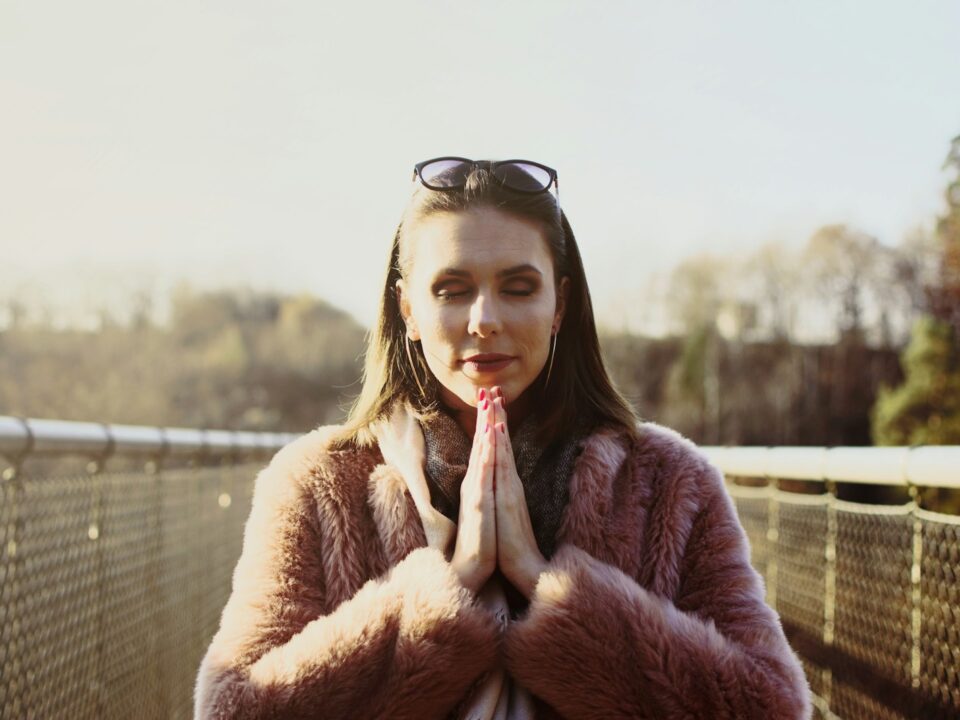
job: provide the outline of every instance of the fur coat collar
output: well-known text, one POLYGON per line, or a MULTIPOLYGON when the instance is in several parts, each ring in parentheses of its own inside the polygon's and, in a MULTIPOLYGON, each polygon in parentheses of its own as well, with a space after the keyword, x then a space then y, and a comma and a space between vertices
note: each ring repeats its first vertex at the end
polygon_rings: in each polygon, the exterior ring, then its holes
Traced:
POLYGON ((425 484, 419 483, 415 433, 401 423, 395 436, 374 448, 332 449, 328 442, 338 427, 319 428, 284 447, 258 475, 230 597, 197 675, 194 717, 445 718, 500 667, 528 692, 536 718, 597 718, 806 720, 812 713, 810 689, 799 660, 787 642, 776 613, 765 604, 763 580, 750 564, 748 543, 719 471, 688 441, 669 429, 645 422, 635 435, 602 426, 588 438, 570 479, 570 499, 558 531, 557 548, 521 616, 505 626, 461 584, 444 556, 452 522, 431 507, 425 484))

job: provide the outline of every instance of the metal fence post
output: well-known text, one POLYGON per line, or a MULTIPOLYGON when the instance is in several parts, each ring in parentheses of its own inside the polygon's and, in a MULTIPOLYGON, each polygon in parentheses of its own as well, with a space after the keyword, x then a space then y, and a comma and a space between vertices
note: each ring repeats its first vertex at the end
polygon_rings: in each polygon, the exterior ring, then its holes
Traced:
MULTIPOLYGON (((823 641, 825 647, 829 650, 834 644, 836 589, 836 563, 838 526, 836 502, 837 496, 837 484, 831 480, 825 480, 828 499, 826 510, 827 528, 824 551, 825 568, 824 575, 824 594, 823 641)), ((824 695, 823 699, 828 710, 832 707, 832 668, 824 668, 824 695)))
POLYGON ((923 550, 923 525, 918 513, 922 500, 919 488, 908 480, 908 490, 912 505, 910 512, 912 522, 911 604, 911 686, 915 689, 920 689, 921 655, 922 608, 921 587, 921 574, 923 550))

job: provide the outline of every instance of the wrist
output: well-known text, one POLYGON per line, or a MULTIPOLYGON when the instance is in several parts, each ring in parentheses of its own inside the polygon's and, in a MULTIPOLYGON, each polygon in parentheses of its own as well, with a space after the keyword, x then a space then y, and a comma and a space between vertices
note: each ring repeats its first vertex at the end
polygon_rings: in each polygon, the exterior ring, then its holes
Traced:
POLYGON ((530 560, 520 574, 518 590, 529 600, 533 594, 540 576, 547 566, 546 560, 541 557, 530 560))
POLYGON ((474 575, 461 568, 457 563, 451 561, 450 564, 455 574, 458 578, 461 584, 473 594, 476 595, 479 589, 474 575))

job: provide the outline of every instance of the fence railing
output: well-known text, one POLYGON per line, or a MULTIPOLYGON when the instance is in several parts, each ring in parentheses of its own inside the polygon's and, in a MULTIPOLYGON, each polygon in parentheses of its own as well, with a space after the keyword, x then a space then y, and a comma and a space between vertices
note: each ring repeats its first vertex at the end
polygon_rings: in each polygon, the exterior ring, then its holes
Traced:
MULTIPOLYGON (((193 684, 202 655, 217 628, 240 550, 257 470, 294 435, 109 425, 0 417, 0 452, 10 463, 0 476, 0 718, 38 717, 105 718, 190 718, 193 684)), ((867 505, 836 499, 833 482, 869 482, 915 486, 959 487, 960 448, 703 448, 732 482, 727 483, 751 542, 752 560, 765 579, 769 603, 778 610, 791 642, 801 656, 816 696, 818 718, 943 718, 960 716, 960 541, 960 518, 923 510, 915 501, 899 506, 867 505), (822 494, 787 493, 777 486, 785 478, 825 481, 822 494), (739 476, 768 478, 766 487, 744 487, 732 481, 739 476)))
POLYGON ((918 503, 921 487, 960 488, 960 447, 874 448, 703 448, 705 452, 728 477, 728 487, 750 540, 753 564, 765 579, 768 603, 777 610, 793 647, 802 657, 815 697, 817 718, 960 718, 960 517, 923 509, 918 503), (912 500, 900 505, 862 504, 836 498, 837 483, 862 483, 904 487, 912 500), (823 491, 814 495, 786 492, 779 487, 784 479, 822 482, 823 491), (749 487, 732 481, 742 477, 767 479, 765 487, 749 487))
POLYGON ((156 428, 0 417, 0 452, 9 462, 0 479, 0 718, 192 718, 192 690, 200 660, 213 635, 230 590, 232 570, 239 555, 256 472, 292 435, 156 428))

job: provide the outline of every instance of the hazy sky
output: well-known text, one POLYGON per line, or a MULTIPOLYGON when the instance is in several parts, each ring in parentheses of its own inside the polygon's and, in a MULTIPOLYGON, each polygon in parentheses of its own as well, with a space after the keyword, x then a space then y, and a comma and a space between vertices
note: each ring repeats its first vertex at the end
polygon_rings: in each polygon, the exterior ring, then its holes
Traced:
POLYGON ((744 253, 771 239, 799 245, 821 224, 847 221, 891 244, 941 210, 942 164, 951 138, 960 132, 960 2, 939 2, 562 2, 181 2, 0 0, 0 273, 0 304, 15 295, 76 319, 104 304, 120 315, 138 287, 161 297, 180 279, 206 287, 233 285, 312 292, 346 309, 366 325, 373 318, 387 254, 418 160, 441 155, 530 158, 559 169, 562 202, 576 233, 602 323, 636 326, 650 273, 666 271, 685 255, 705 251, 744 253))

